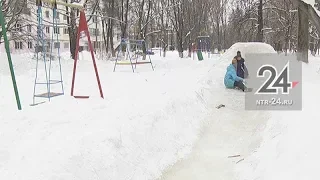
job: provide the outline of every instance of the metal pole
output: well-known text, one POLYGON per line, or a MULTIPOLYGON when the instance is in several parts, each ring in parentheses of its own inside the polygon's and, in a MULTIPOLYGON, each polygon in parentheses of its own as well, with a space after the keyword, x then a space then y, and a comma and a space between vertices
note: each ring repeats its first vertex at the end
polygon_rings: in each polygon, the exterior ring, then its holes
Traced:
POLYGON ((2 11, 2 0, 0 0, 0 21, 2 28, 2 32, 4 39, 5 43, 5 47, 7 55, 7 57, 11 74, 12 81, 14 89, 17 105, 18 109, 20 110, 22 109, 21 106, 18 90, 15 77, 12 61, 9 44, 6 32, 5 22, 2 11))

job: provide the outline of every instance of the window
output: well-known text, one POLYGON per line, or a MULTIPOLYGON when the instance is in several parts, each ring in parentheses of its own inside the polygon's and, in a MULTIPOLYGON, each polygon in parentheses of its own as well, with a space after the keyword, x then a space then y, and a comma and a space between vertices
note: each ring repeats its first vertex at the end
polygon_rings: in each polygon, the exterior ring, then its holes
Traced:
POLYGON ((67 20, 67 16, 65 15, 63 15, 63 20, 67 20))
POLYGON ((47 46, 45 47, 46 49, 45 50, 46 52, 50 52, 51 50, 51 43, 49 42, 47 42, 47 46))
POLYGON ((68 29, 69 28, 65 28, 63 29, 64 33, 65 34, 69 34, 68 29))
POLYGON ((93 28, 89 28, 89 33, 92 34, 94 33, 94 29, 93 28))
POLYGON ((54 47, 55 49, 60 48, 60 42, 54 42, 54 47))
POLYGON ((27 15, 31 15, 31 9, 27 7, 25 7, 24 9, 23 7, 22 13, 27 15))
POLYGON ((32 49, 33 47, 33 43, 32 42, 28 42, 28 49, 32 49))
POLYGON ((50 27, 46 27, 46 33, 50 33, 50 27))
POLYGON ((32 32, 32 27, 29 23, 29 25, 27 25, 27 30, 28 32, 32 32))
POLYGON ((64 48, 69 48, 69 43, 64 43, 64 48))
POLYGON ((60 28, 54 27, 54 34, 60 34, 60 28))
POLYGON ((18 24, 15 25, 16 31, 22 32, 21 24, 16 23, 18 24))
POLYGON ((95 36, 99 36, 99 30, 98 32, 99 29, 90 28, 89 30, 91 35, 95 36))
POLYGON ((60 13, 58 12, 56 12, 56 17, 54 18, 59 19, 60 19, 60 13))
POLYGON ((15 49, 22 49, 22 44, 23 46, 22 42, 15 42, 15 49))
POLYGON ((45 11, 46 17, 49 18, 49 11, 47 11, 49 10, 45 11))
POLYGON ((94 49, 99 49, 100 47, 100 42, 94 41, 93 42, 94 49))
POLYGON ((92 19, 93 23, 96 23, 97 21, 97 16, 93 16, 92 19))

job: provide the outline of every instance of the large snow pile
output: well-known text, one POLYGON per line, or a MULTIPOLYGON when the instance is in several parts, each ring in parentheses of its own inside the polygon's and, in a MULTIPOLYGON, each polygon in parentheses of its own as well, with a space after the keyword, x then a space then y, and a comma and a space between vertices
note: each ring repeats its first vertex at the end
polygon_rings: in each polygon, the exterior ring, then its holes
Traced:
POLYGON ((303 64, 303 110, 294 112, 272 112, 271 117, 267 124, 266 128, 262 131, 263 139, 261 146, 242 162, 238 164, 237 169, 239 173, 239 180, 245 180, 253 179, 257 180, 279 180, 288 179, 292 180, 313 179, 320 179, 319 172, 318 174, 320 157, 319 155, 320 149, 318 141, 320 138, 319 125, 320 127, 318 108, 320 85, 319 81, 320 77, 319 71, 320 61, 319 63, 320 57, 310 57, 309 64, 303 64))
MULTIPOLYGON (((231 46, 227 51, 220 56, 219 63, 215 64, 216 68, 213 68, 214 72, 213 72, 208 76, 220 76, 221 82, 222 84, 223 80, 223 77, 225 73, 227 67, 231 62, 232 59, 237 55, 237 51, 241 51, 242 57, 246 59, 246 54, 255 53, 262 53, 260 54, 269 53, 276 53, 276 52, 272 46, 268 44, 264 43, 254 42, 245 42, 243 43, 236 43, 231 46)), ((249 72, 250 74, 250 70, 249 68, 249 72)))
POLYGON ((246 42, 240 42, 232 45, 221 57, 221 59, 225 60, 229 60, 231 63, 232 58, 237 55, 237 51, 241 51, 242 57, 246 58, 246 54, 255 53, 276 53, 276 52, 272 46, 268 44, 264 43, 256 42, 244 43, 246 42))

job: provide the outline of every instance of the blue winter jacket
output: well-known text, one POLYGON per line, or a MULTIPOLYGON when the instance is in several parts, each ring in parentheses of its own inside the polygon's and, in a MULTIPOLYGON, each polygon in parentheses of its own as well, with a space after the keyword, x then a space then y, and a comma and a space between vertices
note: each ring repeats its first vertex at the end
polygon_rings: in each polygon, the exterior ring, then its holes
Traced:
POLYGON ((236 69, 231 63, 227 68, 227 71, 224 78, 224 83, 227 89, 228 88, 234 88, 234 85, 235 81, 243 81, 243 78, 237 76, 236 69))

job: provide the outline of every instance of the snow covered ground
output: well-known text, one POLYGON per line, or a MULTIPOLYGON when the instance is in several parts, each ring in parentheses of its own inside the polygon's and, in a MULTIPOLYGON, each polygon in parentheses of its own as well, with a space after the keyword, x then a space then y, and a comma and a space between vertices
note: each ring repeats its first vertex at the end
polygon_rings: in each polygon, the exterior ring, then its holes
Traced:
POLYGON ((260 148, 255 151, 240 164, 236 169, 241 180, 249 180, 253 179, 260 180, 275 180, 290 179, 294 180, 309 179, 320 179, 320 176, 318 172, 318 163, 320 160, 318 153, 320 150, 320 146, 316 143, 320 136, 318 129, 319 125, 319 118, 317 102, 320 101, 319 91, 320 91, 319 75, 320 60, 319 56, 314 57, 310 55, 309 64, 303 64, 303 110, 294 112, 272 112, 267 124, 263 131, 260 132, 263 138, 260 148))
MULTIPOLYGON (((221 56, 215 55, 203 61, 188 59, 179 59, 177 52, 169 52, 167 58, 162 58, 157 54, 152 56, 155 67, 154 72, 148 64, 137 67, 137 73, 132 73, 129 66, 119 67, 112 73, 114 62, 98 60, 98 66, 105 98, 100 100, 92 64, 86 53, 79 63, 75 88, 75 95, 90 95, 90 99, 75 99, 69 96, 73 61, 64 56, 63 67, 66 95, 54 98, 51 102, 31 107, 35 65, 30 55, 14 55, 14 62, 18 85, 24 111, 17 111, 8 68, 7 61, 0 61, 0 179, 20 180, 49 179, 65 180, 70 179, 117 179, 121 180, 164 179, 287 179, 305 179, 314 175, 313 180, 318 175, 310 173, 301 178, 313 168, 311 162, 317 162, 313 155, 320 149, 313 146, 315 140, 320 136, 316 133, 317 121, 316 106, 310 101, 319 98, 315 95, 320 89, 317 83, 319 63, 314 57, 309 65, 304 65, 304 110, 300 112, 250 112, 244 110, 244 94, 237 91, 224 89, 223 78, 227 66, 238 49, 244 54, 254 52, 266 53, 275 52, 271 46, 258 43, 237 43, 221 56), (220 104, 225 104, 226 108, 218 109, 214 108, 220 104), (241 157, 227 158, 234 155, 241 157)), ((6 59, 2 53, 1 59, 6 59)), ((54 72, 58 70, 56 66, 54 72)))
POLYGON ((167 59, 161 59, 158 55, 154 56, 155 71, 153 72, 149 65, 142 65, 137 68, 138 73, 132 73, 130 66, 118 67, 117 72, 113 73, 113 62, 98 61, 98 65, 105 96, 104 100, 100 99, 94 75, 92 64, 89 60, 79 61, 79 65, 76 82, 76 94, 93 96, 87 100, 74 99, 69 96, 72 68, 72 61, 65 59, 63 63, 63 71, 65 83, 66 95, 54 98, 51 102, 31 107, 34 76, 34 62, 26 55, 14 56, 14 62, 18 85, 23 106, 23 111, 17 112, 7 64, 6 61, 1 61, 0 101, 0 133, 0 179, 142 179, 153 179, 159 177, 164 169, 188 153, 196 139, 203 121, 209 118, 208 112, 198 94, 205 83, 203 79, 214 64, 219 60, 215 58, 201 62, 189 59, 178 59, 176 53, 169 53, 167 59))

